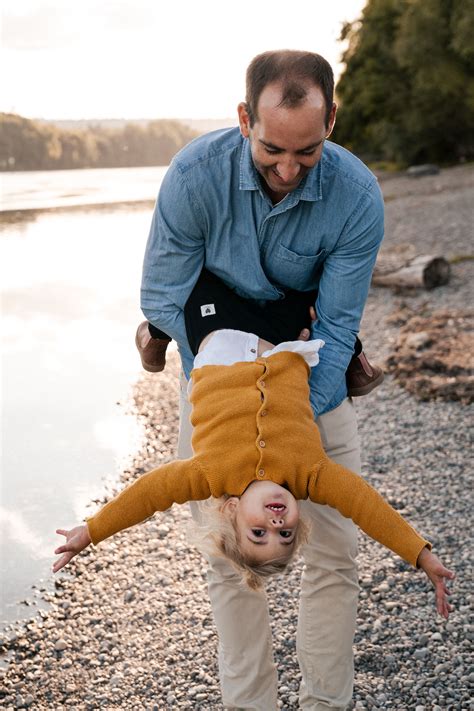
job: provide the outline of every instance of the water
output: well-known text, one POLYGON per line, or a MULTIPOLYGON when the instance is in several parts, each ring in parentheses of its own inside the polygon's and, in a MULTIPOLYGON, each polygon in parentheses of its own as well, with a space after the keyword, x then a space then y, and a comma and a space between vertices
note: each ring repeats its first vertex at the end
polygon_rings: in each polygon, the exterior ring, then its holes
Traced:
MULTIPOLYGON (((139 309, 139 289, 142 259, 151 218, 152 202, 134 205, 113 204, 107 207, 0 214, 0 259, 3 289, 2 310, 2 409, 1 562, 2 587, 0 620, 10 620, 31 615, 22 600, 32 600, 31 585, 51 585, 52 552, 58 543, 54 528, 73 526, 85 516, 88 503, 103 490, 104 478, 116 478, 119 470, 140 445, 142 434, 140 425, 130 408, 131 387, 141 371, 134 343, 135 328, 143 317, 139 309)), ((90 202, 91 171, 62 171, 48 174, 48 183, 41 183, 44 173, 23 173, 25 180, 23 194, 20 174, 7 175, 8 205, 49 206, 63 202, 67 193, 81 193, 81 172, 83 176, 83 200, 90 202), (25 196, 32 186, 36 186, 30 203, 25 196)), ((113 171, 95 171, 112 184, 124 186, 127 171, 119 170, 120 176, 112 180, 113 171)), ((136 193, 137 170, 128 170, 134 199, 148 199, 148 192, 136 193)), ((155 194, 164 170, 155 168, 155 194)), ((122 188, 115 193, 111 189, 107 196, 115 203, 122 188)), ((137 172, 151 174, 149 168, 137 172)))
POLYGON ((136 168, 42 171, 0 173, 2 189, 2 210, 13 210, 38 209, 144 201, 154 201, 161 181, 166 171, 166 167, 136 168))

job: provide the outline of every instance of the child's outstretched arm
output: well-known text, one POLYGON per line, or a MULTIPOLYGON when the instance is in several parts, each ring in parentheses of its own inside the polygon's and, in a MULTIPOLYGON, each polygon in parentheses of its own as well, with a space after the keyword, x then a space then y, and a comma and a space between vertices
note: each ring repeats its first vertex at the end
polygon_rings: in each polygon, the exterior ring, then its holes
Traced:
POLYGON ((454 580, 455 574, 446 568, 437 557, 427 548, 423 548, 418 558, 417 564, 425 573, 432 583, 435 590, 436 606, 438 613, 447 619, 453 608, 448 602, 448 598, 450 592, 446 584, 446 580, 454 580))
POLYGON ((454 574, 443 566, 437 557, 430 552, 431 545, 371 486, 360 476, 329 459, 325 459, 317 467, 309 482, 308 493, 310 498, 317 503, 328 505, 336 509, 344 516, 351 519, 368 535, 390 549, 413 566, 422 568, 434 585, 436 594, 436 606, 439 613, 446 617, 451 609, 447 601, 448 591, 445 580, 454 578, 454 574))
POLYGON ((60 558, 55 562, 52 569, 55 574, 62 568, 69 563, 72 558, 90 545, 91 541, 87 524, 82 524, 70 530, 61 529, 57 529, 56 533, 66 537, 66 543, 55 550, 55 554, 62 554, 60 558))
POLYGON ((53 572, 56 572, 66 565, 71 559, 91 543, 96 544, 120 531, 144 521, 156 512, 168 509, 174 503, 184 503, 191 500, 205 500, 211 495, 208 480, 196 457, 186 460, 177 460, 144 474, 101 508, 95 515, 87 519, 87 523, 69 530, 57 529, 58 534, 66 536, 66 544, 57 548, 55 553, 64 555, 53 565, 53 572))

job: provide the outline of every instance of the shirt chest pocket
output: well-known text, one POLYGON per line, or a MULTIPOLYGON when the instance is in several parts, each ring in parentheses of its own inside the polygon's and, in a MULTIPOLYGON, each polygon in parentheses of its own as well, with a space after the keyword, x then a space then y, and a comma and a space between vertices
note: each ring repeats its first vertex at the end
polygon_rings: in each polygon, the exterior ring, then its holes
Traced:
POLYGON ((280 244, 277 251, 280 267, 286 276, 285 283, 295 289, 302 290, 306 290, 314 288, 318 285, 320 274, 327 252, 323 249, 316 254, 300 254, 280 244))

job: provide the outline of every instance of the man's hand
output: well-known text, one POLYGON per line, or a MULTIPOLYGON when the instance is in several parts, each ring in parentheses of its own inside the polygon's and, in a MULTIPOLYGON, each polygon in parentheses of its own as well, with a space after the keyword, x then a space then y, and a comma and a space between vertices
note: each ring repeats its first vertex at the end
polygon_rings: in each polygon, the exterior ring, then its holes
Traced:
POLYGON ((452 580, 456 577, 453 572, 444 567, 439 559, 425 547, 421 552, 417 561, 418 566, 423 570, 431 581, 435 589, 436 604, 437 612, 447 619, 453 608, 448 602, 448 598, 450 592, 446 584, 446 580, 452 580))
POLYGON ((55 574, 57 572, 62 568, 69 563, 72 558, 88 546, 91 542, 87 524, 83 524, 70 530, 58 529, 55 532, 66 537, 66 543, 55 550, 55 554, 64 554, 55 563, 52 569, 55 574))

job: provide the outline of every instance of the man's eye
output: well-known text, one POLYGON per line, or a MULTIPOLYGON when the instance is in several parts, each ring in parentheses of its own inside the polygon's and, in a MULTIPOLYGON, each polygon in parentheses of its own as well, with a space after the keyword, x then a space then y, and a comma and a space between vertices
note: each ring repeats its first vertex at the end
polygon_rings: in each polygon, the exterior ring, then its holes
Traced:
POLYGON ((262 537, 265 533, 266 532, 262 529, 250 529, 252 530, 252 534, 257 537, 262 537))
POLYGON ((267 153, 272 155, 280 153, 280 150, 276 149, 273 149, 266 147, 265 150, 267 153))
POLYGON ((302 150, 301 155, 306 156, 310 156, 314 154, 316 149, 312 149, 308 151, 303 151, 302 150))
POLYGON ((279 532, 281 537, 287 539, 291 537, 293 533, 291 530, 282 530, 279 532))

